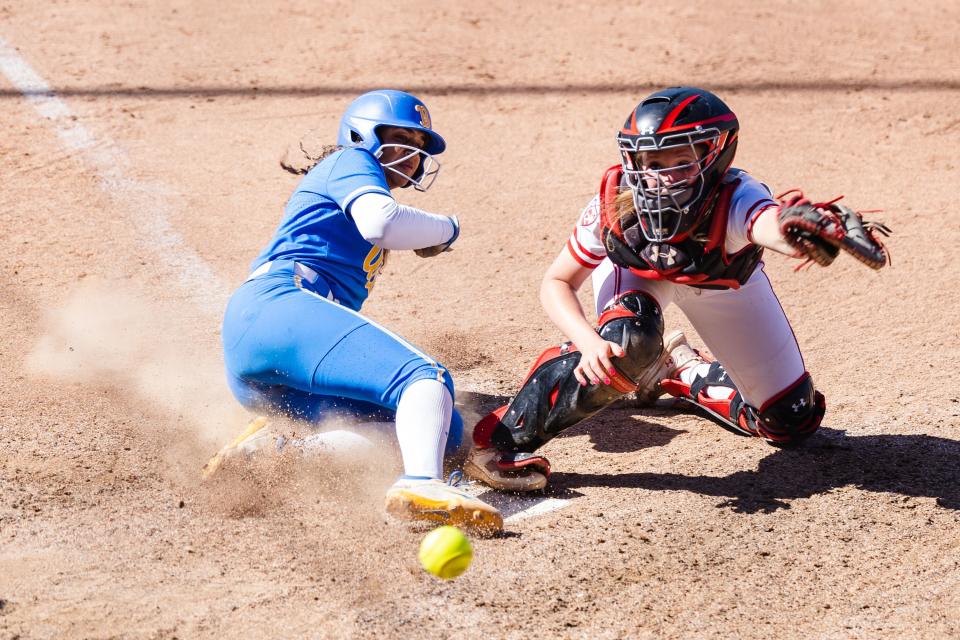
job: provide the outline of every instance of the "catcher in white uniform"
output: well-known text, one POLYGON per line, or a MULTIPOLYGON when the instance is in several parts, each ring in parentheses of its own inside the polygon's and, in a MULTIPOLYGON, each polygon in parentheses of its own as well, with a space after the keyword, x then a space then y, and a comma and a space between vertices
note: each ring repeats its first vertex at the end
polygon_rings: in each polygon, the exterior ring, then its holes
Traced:
POLYGON ((652 93, 632 110, 617 137, 622 162, 605 171, 599 192, 587 205, 566 245, 546 272, 539 295, 546 312, 571 342, 547 350, 538 358, 514 400, 483 418, 474 429, 474 447, 465 466, 466 474, 499 489, 520 491, 544 488, 550 469, 548 460, 533 452, 562 431, 630 392, 649 402, 666 392, 711 413, 732 431, 782 446, 797 445, 817 430, 825 413, 825 401, 806 369, 797 341, 762 266, 764 248, 827 266, 843 249, 875 269, 888 263, 888 255, 873 233, 889 231, 882 224, 864 222, 858 213, 835 202, 814 204, 797 192, 778 202, 763 183, 732 166, 740 128, 735 114, 716 96, 700 88, 676 87, 652 93), (664 336, 661 310, 673 302, 681 308, 716 360, 708 359, 690 347, 681 331, 664 336), (592 276, 598 324, 591 325, 578 301, 576 290, 592 276))

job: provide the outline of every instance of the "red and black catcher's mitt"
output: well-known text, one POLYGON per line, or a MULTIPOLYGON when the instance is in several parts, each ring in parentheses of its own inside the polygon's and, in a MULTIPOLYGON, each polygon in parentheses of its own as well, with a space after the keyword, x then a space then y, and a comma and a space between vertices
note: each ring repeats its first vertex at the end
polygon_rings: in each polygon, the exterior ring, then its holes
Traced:
POLYGON ((822 266, 830 265, 842 249, 873 269, 880 269, 891 261, 884 244, 876 236, 877 232, 887 237, 891 230, 880 222, 864 221, 860 213, 844 205, 837 204, 836 200, 825 203, 813 203, 800 192, 795 190, 777 196, 781 203, 779 215, 780 229, 788 242, 810 260, 822 266))

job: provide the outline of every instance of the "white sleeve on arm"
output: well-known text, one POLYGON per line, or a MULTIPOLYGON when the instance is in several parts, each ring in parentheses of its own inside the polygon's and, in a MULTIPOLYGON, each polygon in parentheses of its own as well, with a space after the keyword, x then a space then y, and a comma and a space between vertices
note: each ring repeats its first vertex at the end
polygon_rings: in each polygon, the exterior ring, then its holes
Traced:
POLYGON ((758 215, 769 207, 777 205, 768 187, 757 179, 744 172, 740 172, 738 176, 740 181, 730 201, 725 246, 726 252, 731 255, 743 249, 750 244, 754 244, 750 236, 753 225, 758 215))
POLYGON ((380 193, 371 192, 363 194, 356 198, 350 206, 349 212, 362 236, 368 241, 384 249, 397 250, 419 249, 443 244, 451 240, 455 232, 454 224, 448 216, 429 213, 416 208, 399 204, 391 197, 380 193))
POLYGON ((606 255, 606 250, 601 237, 600 204, 598 193, 582 211, 577 223, 567 243, 567 249, 575 260, 584 267, 591 269, 596 268, 603 260, 606 255))

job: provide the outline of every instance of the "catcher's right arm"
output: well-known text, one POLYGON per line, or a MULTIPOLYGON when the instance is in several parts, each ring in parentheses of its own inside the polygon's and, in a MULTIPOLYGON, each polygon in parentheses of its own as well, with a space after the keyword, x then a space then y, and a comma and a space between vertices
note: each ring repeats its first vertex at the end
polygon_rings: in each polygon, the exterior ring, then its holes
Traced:
POLYGON ((780 230, 786 241, 804 257, 823 266, 831 264, 841 250, 846 252, 873 269, 879 269, 890 263, 889 254, 881 241, 876 236, 876 232, 888 237, 890 229, 880 222, 864 221, 860 213, 844 205, 838 204, 836 200, 825 203, 813 203, 797 190, 778 196, 781 203, 778 216, 780 230))

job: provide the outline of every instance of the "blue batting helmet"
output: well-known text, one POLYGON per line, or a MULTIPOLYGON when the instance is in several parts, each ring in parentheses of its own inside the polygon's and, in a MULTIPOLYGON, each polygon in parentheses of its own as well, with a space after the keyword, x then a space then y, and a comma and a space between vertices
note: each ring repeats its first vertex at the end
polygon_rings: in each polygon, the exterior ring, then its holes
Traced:
POLYGON ((340 122, 337 143, 342 146, 361 146, 376 155, 382 144, 376 130, 382 126, 391 126, 420 131, 426 135, 427 141, 424 151, 429 154, 439 154, 445 150, 445 140, 431 129, 431 119, 427 109, 423 102, 411 94, 401 91, 384 89, 368 92, 355 99, 345 111, 340 122))

